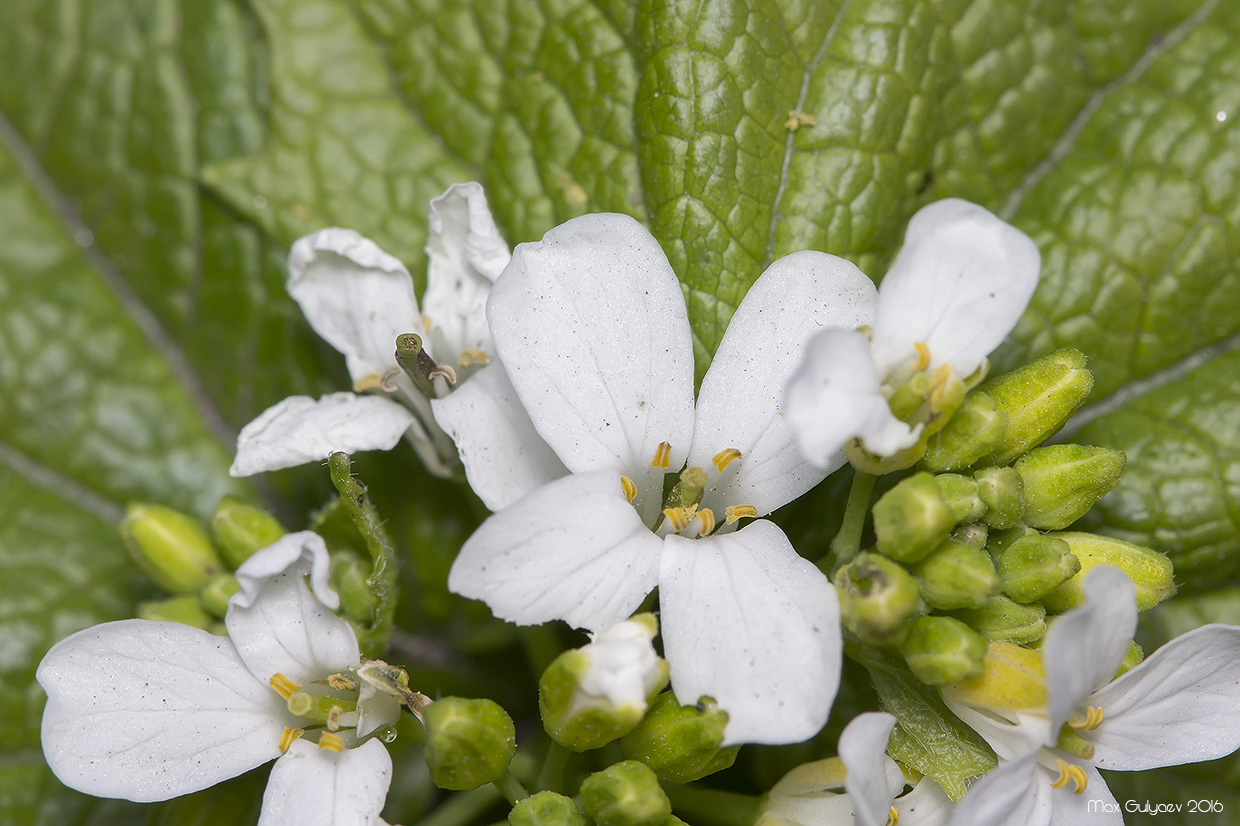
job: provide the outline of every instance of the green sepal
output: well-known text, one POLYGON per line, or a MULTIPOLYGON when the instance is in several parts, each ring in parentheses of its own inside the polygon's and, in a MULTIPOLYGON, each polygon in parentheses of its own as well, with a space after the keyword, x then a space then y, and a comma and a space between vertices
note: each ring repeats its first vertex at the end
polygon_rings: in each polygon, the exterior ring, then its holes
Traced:
POLYGON ((993 398, 980 390, 967 395, 962 406, 941 430, 929 439, 926 451, 921 460, 922 467, 933 472, 965 470, 996 450, 1007 433, 1007 413, 996 409, 993 398))
POLYGON ((235 570, 256 551, 270 546, 288 532, 275 517, 263 510, 231 496, 224 496, 219 502, 210 524, 212 534, 225 561, 235 570))
POLYGON ((908 571, 898 563, 879 554, 863 552, 836 572, 832 579, 839 597, 841 620, 845 627, 864 641, 879 645, 898 644, 907 632, 908 621, 924 611, 918 583, 908 571))
POLYGON ((511 826, 588 826, 588 822, 571 798, 551 791, 541 791, 524 798, 516 803, 508 816, 508 821, 511 826))
POLYGON ((984 519, 990 527, 998 529, 1010 529, 1020 524, 1025 507, 1023 484, 1020 474, 1008 467, 994 467, 980 469, 973 475, 978 484, 978 496, 987 508, 984 519))
POLYGON ((956 523, 950 507, 932 474, 922 472, 906 478, 884 494, 872 508, 873 524, 879 552, 899 562, 915 562, 928 554, 944 540, 956 523))
POLYGON ((585 813, 600 826, 661 826, 671 814, 671 804, 654 771, 642 761, 626 760, 612 765, 587 777, 580 787, 585 813))
POLYGON ((1023 521, 1030 526, 1044 530, 1059 530, 1067 527, 1085 514, 1118 483, 1125 463, 1124 453, 1106 448, 1074 444, 1063 444, 1036 448, 1020 458, 1013 466, 1023 480, 1025 502, 1023 521))
POLYGON ((1090 570, 1099 565, 1111 565, 1124 571, 1135 586, 1138 611, 1144 611, 1173 596, 1176 592, 1173 565, 1165 554, 1121 540, 1080 532, 1057 532, 1049 535, 1063 539, 1080 563, 1080 572, 1041 599, 1048 611, 1061 612, 1085 603, 1084 582, 1090 570))
POLYGON ((912 567, 910 571, 919 584, 922 598, 933 608, 945 610, 980 607, 999 592, 999 580, 991 556, 984 550, 949 539, 939 545, 930 555, 912 567))
POLYGON ((1093 376, 1087 368, 1085 356, 1077 349, 1062 348, 1018 369, 991 379, 980 388, 992 397, 996 410, 1006 414, 1008 421, 1005 434, 1000 444, 986 460, 992 464, 1003 466, 1040 444, 1060 429, 1087 398, 1093 386, 1093 376))
POLYGON ((996 561, 996 569, 999 575, 1004 593, 1019 603, 1032 603, 1054 590, 1078 572, 1081 567, 1079 560, 1072 554, 1067 542, 1052 535, 1039 535, 1035 534, 1017 539, 1006 547, 999 555, 996 561))
POLYGON ((979 608, 956 610, 951 614, 966 624, 987 640, 999 640, 1022 644, 1029 644, 1041 639, 1046 634, 1045 609, 1040 603, 1023 605, 1003 595, 998 595, 979 608))
POLYGON ((161 505, 135 503, 130 505, 119 527, 125 546, 136 565, 161 588, 173 594, 196 594, 213 575, 225 569, 224 563, 217 553, 203 525, 191 516, 161 505))
POLYGON ((934 686, 945 685, 981 676, 987 641, 960 620, 943 616, 922 616, 911 621, 908 635, 899 648, 913 674, 923 683, 934 686))
POLYGON ((221 572, 213 576, 198 594, 198 599, 203 607, 217 618, 222 619, 226 616, 229 601, 232 595, 238 591, 240 586, 235 575, 230 572, 221 572))
POLYGON ((434 783, 442 789, 463 791, 470 790, 499 779, 507 770, 516 750, 515 729, 511 716, 492 700, 445 697, 430 703, 423 712, 426 743, 424 755, 434 783))
POLYGON ((722 747, 728 716, 711 698, 703 698, 696 704, 682 706, 671 691, 659 695, 637 727, 620 739, 620 748, 626 758, 639 760, 652 768, 662 781, 677 783, 691 782, 731 766, 740 746, 722 747))

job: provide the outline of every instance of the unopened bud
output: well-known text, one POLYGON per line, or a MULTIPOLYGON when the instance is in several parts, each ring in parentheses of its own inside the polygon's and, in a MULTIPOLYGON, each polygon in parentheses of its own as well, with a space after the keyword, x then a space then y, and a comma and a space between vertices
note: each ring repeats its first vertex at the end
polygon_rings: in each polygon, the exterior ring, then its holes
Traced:
POLYGON ((585 811, 599 826, 661 826, 671 816, 671 805, 653 770, 640 761, 630 760, 614 764, 587 777, 580 787, 585 811))
POLYGON ((138 606, 137 615, 139 619, 168 622, 174 622, 206 630, 210 630, 216 622, 216 618, 209 615, 200 603, 197 597, 192 595, 180 595, 169 598, 144 602, 138 606))
POLYGON ((980 550, 985 550, 989 539, 989 532, 987 526, 980 522, 972 522, 957 526, 949 535, 950 539, 980 550))
POLYGON ((1040 603, 1022 605, 1003 595, 998 595, 979 608, 956 611, 952 614, 989 641, 1000 640, 1023 644, 1031 643, 1042 638, 1046 633, 1045 610, 1040 603))
POLYGON ((872 508, 878 550, 885 555, 900 562, 914 562, 924 557, 945 539, 955 524, 952 512, 932 474, 922 472, 904 479, 880 498, 872 508))
POLYGON ((923 611, 918 583, 904 567, 888 558, 872 553, 861 553, 835 573, 833 580, 840 602, 841 619, 845 627, 864 641, 879 645, 898 644, 907 633, 908 621, 923 611))
POLYGON ((945 610, 980 607, 999 592, 999 582, 993 562, 989 554, 983 550, 948 539, 923 560, 912 567, 911 572, 918 581, 922 598, 933 608, 945 610))
POLYGON ((520 800, 516 803, 508 817, 508 821, 511 826, 587 826, 588 822, 571 798, 549 791, 542 791, 520 800))
POLYGON ((978 708, 1005 709, 1045 709, 1047 693, 1041 653, 1003 641, 988 642, 983 659, 983 671, 980 677, 943 687, 943 694, 950 699, 978 708))
POLYGON ((216 552, 204 527, 192 517, 163 506, 146 504, 131 504, 119 527, 127 549, 138 567, 163 589, 174 594, 196 594, 212 575, 224 569, 224 564, 216 552))
POLYGON ((206 610, 218 618, 223 619, 227 612, 229 599, 239 590, 239 584, 235 575, 229 572, 222 572, 213 576, 199 593, 198 599, 206 610))
POLYGON ((1006 413, 1008 420, 1006 433, 999 447, 995 449, 989 459, 993 464, 1001 466, 1008 464, 1058 431, 1084 402, 1093 387, 1093 376, 1085 366, 1086 358, 1079 350, 1064 348, 1047 355, 1022 368, 994 378, 981 388, 993 398, 996 410, 1006 413))
POLYGON ((1081 570, 1081 562, 1072 554, 1067 542, 1055 536, 1037 534, 1021 538, 1012 543, 999 555, 996 566, 1005 593, 1018 603, 1032 603, 1054 590, 1081 570))
POLYGON ((946 473, 937 475, 934 478, 946 503, 951 511, 953 520, 956 524, 979 521, 987 513, 987 507, 978 496, 978 484, 976 480, 963 475, 946 473))
POLYGON ((1115 676, 1118 677, 1140 664, 1144 659, 1144 653, 1142 647, 1135 640, 1130 642, 1128 650, 1125 655, 1115 676))
POLYGON ((650 767, 662 781, 680 783, 691 782, 731 766, 740 746, 722 747, 728 716, 711 698, 703 698, 695 705, 682 706, 670 690, 656 698, 649 711, 634 730, 620 739, 620 748, 626 758, 639 760, 650 767))
POLYGON ((993 559, 998 559, 1004 550, 1016 541, 1028 536, 1041 536, 1041 533, 1022 524, 1014 528, 1001 530, 992 530, 989 534, 987 548, 993 559))
POLYGON ((371 566, 362 561, 356 554, 345 551, 332 554, 330 568, 330 583, 340 598, 340 611, 349 619, 359 623, 365 623, 371 619, 378 600, 370 585, 371 566))
POLYGON ((641 614, 593 637, 589 645, 562 653, 544 672, 539 683, 539 706, 545 730, 556 742, 577 752, 598 748, 630 732, 641 721, 654 696, 667 684, 668 664, 653 650, 652 641, 657 632, 657 622, 652 614, 641 614))
POLYGON ((1041 599, 1048 611, 1061 612, 1080 605, 1085 601, 1084 582, 1088 572, 1098 565, 1110 565, 1121 569, 1135 585, 1138 611, 1145 611, 1176 593, 1172 563, 1165 554, 1118 539, 1079 532, 1061 532, 1053 534, 1067 542, 1072 553, 1080 562, 1080 572, 1041 599))
POLYGON ((237 568, 254 553, 273 544, 288 532, 277 519, 269 513, 230 496, 225 496, 220 501, 211 522, 211 529, 223 557, 230 567, 237 568))
POLYGON ((900 650, 913 674, 923 683, 936 686, 945 685, 982 676, 983 670, 983 659, 986 649, 986 641, 962 622, 953 618, 940 616, 922 616, 910 621, 908 636, 900 646, 900 650))
POLYGON ((1087 513, 1093 505, 1117 484, 1125 463, 1124 453, 1106 448, 1074 444, 1063 444, 1036 448, 1020 458, 1013 467, 1023 477, 1025 498, 1024 521, 1033 527, 1045 530, 1056 530, 1065 528, 1087 513))
POLYGON ((452 790, 471 790, 498 779, 506 772, 515 752, 515 727, 510 717, 499 705, 488 699, 468 699, 456 697, 445 697, 428 705, 424 712, 425 736, 425 757, 433 782, 440 788, 452 790))
POLYGON ((993 467, 980 470, 974 475, 978 485, 978 496, 988 509, 984 517, 987 524, 996 529, 1005 529, 1014 527, 1019 524, 1024 510, 1023 483, 1020 474, 1008 467, 993 467))
POLYGON ((934 472, 963 470, 977 463, 981 458, 990 454, 999 446, 1007 431, 1007 414, 995 408, 994 400, 987 394, 979 391, 968 394, 961 408, 940 431, 929 439, 927 450, 921 461, 923 467, 934 472))

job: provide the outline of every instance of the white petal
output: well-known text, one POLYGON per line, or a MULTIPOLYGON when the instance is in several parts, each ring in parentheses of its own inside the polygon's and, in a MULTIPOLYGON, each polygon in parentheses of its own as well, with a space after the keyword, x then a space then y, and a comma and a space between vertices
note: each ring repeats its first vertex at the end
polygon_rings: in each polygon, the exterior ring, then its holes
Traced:
POLYGON ((980 735, 1002 760, 1012 760, 1038 749, 1054 739, 1051 735, 1046 715, 1040 712, 1034 713, 1007 710, 1004 714, 1016 718, 1012 721, 1003 720, 996 715, 961 703, 945 691, 943 698, 949 709, 960 719, 980 735))
POLYGON ((56 644, 44 658, 35 676, 49 696, 42 723, 42 743, 49 766, 66 785, 95 796, 124 798, 142 802, 162 800, 206 788, 277 757, 287 714, 283 700, 272 689, 254 679, 227 638, 176 623, 127 620, 88 628, 56 644))
POLYGON ((527 626, 561 618, 573 626, 599 631, 627 618, 656 584, 663 542, 646 528, 624 496, 618 472, 611 471, 569 475, 545 485, 484 522, 465 543, 451 569, 447 583, 451 592, 486 602, 496 616, 527 626))
POLYGON ((428 242, 426 248, 429 260, 427 289, 423 299, 423 311, 432 323, 430 333, 437 358, 455 367, 463 350, 472 348, 493 355, 492 341, 485 313, 485 304, 492 285, 510 259, 509 248, 496 228, 481 185, 472 182, 451 185, 444 194, 430 202, 428 242))
POLYGON ((687 455, 693 427, 693 359, 688 321, 680 286, 661 248, 647 230, 630 217, 613 214, 593 214, 574 219, 548 232, 540 243, 518 245, 508 268, 493 289, 487 312, 498 353, 537 430, 573 473, 612 468, 628 475, 638 487, 638 510, 651 519, 661 505, 663 470, 650 467, 658 444, 665 441, 672 445, 668 470, 679 469, 687 455))
POLYGON ((258 826, 376 826, 382 822, 379 816, 384 806, 392 775, 392 761, 386 749, 378 740, 371 739, 357 748, 338 752, 320 748, 304 739, 295 741, 287 753, 278 760, 272 770, 264 796, 258 826))
POLYGON ((1040 256, 1036 246, 1028 236, 977 205, 958 199, 947 199, 925 206, 910 220, 903 247, 880 285, 877 313, 873 328, 875 361, 881 374, 918 357, 913 346, 920 341, 930 348, 930 370, 951 363, 957 375, 966 376, 974 372, 1014 326, 1030 300, 1040 273, 1040 256))
POLYGON ((783 410, 784 390, 811 336, 822 327, 854 328, 871 322, 877 293, 871 281, 848 261, 822 253, 805 251, 776 260, 753 285, 733 316, 699 391, 693 444, 687 462, 708 470, 714 490, 702 505, 721 511, 727 504, 752 504, 762 516, 800 496, 821 481, 832 467, 821 469, 807 462, 796 445, 783 410), (742 458, 731 463, 717 482, 711 469, 711 457, 728 447, 740 450, 742 458))
POLYGON ((904 787, 904 778, 898 766, 885 753, 889 736, 895 724, 895 719, 892 715, 880 712, 869 712, 857 716, 845 728, 840 737, 838 752, 847 769, 845 788, 853 803, 855 817, 858 826, 884 826, 888 821, 892 801, 904 787))
POLYGON ((1051 732, 1054 737, 1074 711, 1081 706, 1095 689, 1111 681, 1118 670, 1135 632, 1137 614, 1134 588, 1130 579, 1119 569, 1108 566, 1100 566, 1090 571, 1085 582, 1085 603, 1061 616, 1051 626, 1042 649, 1046 675, 1047 703, 1051 732))
POLYGON ((756 826, 772 826, 785 823, 800 826, 842 826, 853 823, 853 811, 852 800, 846 795, 840 794, 834 795, 824 794, 804 797, 790 796, 771 796, 756 826))
POLYGON ((456 444, 470 486, 492 512, 499 511, 546 483, 567 474, 567 469, 537 432, 514 390, 502 364, 495 361, 477 372, 445 398, 433 400, 432 407, 437 422, 456 444))
POLYGON ((249 558, 235 573, 241 589, 230 599, 225 624, 240 656, 258 680, 265 683, 277 672, 302 685, 359 664, 359 652, 356 637, 350 625, 328 609, 338 607, 339 599, 327 582, 330 562, 323 539, 309 530, 287 535, 249 558), (312 594, 302 580, 309 575, 315 590, 312 594))
POLYGON ((712 696, 729 715, 725 743, 786 743, 804 740, 817 732, 825 722, 838 686, 842 650, 838 606, 834 588, 817 568, 797 555, 780 528, 762 519, 734 533, 694 540, 668 535, 659 580, 664 645, 674 691, 682 703, 694 703, 703 695, 712 696))
POLYGON ((317 400, 306 396, 288 397, 265 411, 242 429, 238 437, 236 456, 229 472, 235 478, 324 460, 335 451, 351 453, 368 450, 390 450, 415 421, 413 415, 402 405, 380 396, 358 396, 344 391, 324 396, 317 400))
POLYGON ((1055 826, 1123 826, 1122 808, 1118 805, 1101 775, 1093 766, 1077 764, 1084 770, 1087 783, 1085 790, 1078 794, 1072 782, 1062 789, 1052 789, 1050 795, 1053 809, 1051 823, 1055 826))
POLYGON ((1104 769, 1137 770, 1210 760, 1227 755, 1240 747, 1240 714, 1240 627, 1227 625, 1206 625, 1174 639, 1153 653, 1148 659, 1093 695, 1088 703, 1102 708, 1105 716, 1100 726, 1092 732, 1082 732, 1095 748, 1094 763, 1104 769))
POLYGON ((900 822, 917 826, 942 826, 947 823, 955 810, 955 805, 936 782, 928 777, 923 777, 909 793, 897 799, 894 804, 900 816, 900 822))
POLYGON ((916 443, 921 428, 912 429, 893 416, 881 389, 879 377, 871 358, 869 341, 861 333, 829 328, 814 336, 806 349, 805 358, 790 380, 785 401, 788 420, 799 448, 808 460, 828 472, 842 465, 845 461, 841 448, 853 438, 861 438, 867 450, 881 456, 891 455, 916 443))
POLYGON ((973 784, 959 805, 951 821, 952 826, 1046 826, 1052 821, 1052 790, 1048 780, 1039 769, 1036 762, 1037 752, 1032 752, 1020 758, 1003 763, 973 784))

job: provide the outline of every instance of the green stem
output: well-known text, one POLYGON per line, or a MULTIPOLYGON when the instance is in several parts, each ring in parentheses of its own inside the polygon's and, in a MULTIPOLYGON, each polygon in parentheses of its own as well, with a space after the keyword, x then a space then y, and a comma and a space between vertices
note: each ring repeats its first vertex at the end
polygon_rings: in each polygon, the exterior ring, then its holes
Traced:
POLYGON ((550 624, 524 627, 519 629, 525 647, 530 666, 537 680, 543 673, 551 663, 563 650, 555 628, 550 624))
POLYGON ((540 790, 548 790, 563 793, 566 781, 566 774, 570 758, 573 753, 568 749, 553 741, 552 741, 544 758, 543 764, 535 782, 536 787, 540 790))
POLYGON ((492 785, 485 785, 477 789, 453 795, 427 816, 418 822, 418 826, 465 826, 476 821, 480 815, 497 805, 501 799, 499 791, 492 785))
POLYGON ((502 776, 493 783, 510 805, 514 805, 520 800, 530 795, 526 789, 509 771, 502 776))
POLYGON ((876 475, 855 471, 843 520, 839 530, 829 546, 836 567, 848 562, 859 552, 862 532, 869 509, 871 496, 877 479, 876 475))
POLYGON ((752 826, 760 812, 761 802, 759 798, 736 793, 696 787, 687 785, 667 784, 664 789, 676 814, 696 826, 752 826))

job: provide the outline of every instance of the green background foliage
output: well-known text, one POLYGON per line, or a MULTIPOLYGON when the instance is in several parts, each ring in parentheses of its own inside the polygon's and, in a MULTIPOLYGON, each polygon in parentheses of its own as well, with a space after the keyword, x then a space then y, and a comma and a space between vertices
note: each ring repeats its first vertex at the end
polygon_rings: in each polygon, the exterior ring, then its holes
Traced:
MULTIPOLYGON (((1126 450, 1130 470, 1094 516, 1093 527, 1167 551, 1177 560, 1184 591, 1200 593, 1213 617, 1238 621, 1231 585, 1240 573, 1240 127, 1240 17, 1221 0, 769 0, 194 0, 7 0, 0 41, 0 823, 132 822, 132 806, 91 800, 64 789, 41 762, 36 663, 55 640, 98 621, 127 616, 152 588, 127 566, 113 523, 129 500, 157 501, 206 516, 225 491, 264 502, 296 527, 331 494, 323 468, 284 472, 251 486, 226 476, 236 429, 283 396, 345 387, 341 358, 314 337, 283 290, 283 253, 296 236, 331 224, 356 228, 423 273, 427 201, 455 180, 482 180, 508 242, 534 241, 555 224, 587 211, 624 211, 648 223, 683 281, 701 373, 743 293, 774 258, 807 247, 849 257, 878 281, 913 211, 937 197, 960 196, 982 203, 1031 234, 1044 254, 1043 280, 1031 307, 995 362, 1005 368, 1067 344, 1084 350, 1098 379, 1079 439, 1126 450)), ((414 459, 402 448, 392 456, 358 458, 403 553, 401 620, 410 645, 449 639, 447 658, 509 639, 512 633, 442 591, 448 563, 480 511, 451 487, 408 470, 414 459)), ((1176 800, 1226 787, 1233 765, 1160 775, 1176 800)), ((150 822, 181 823, 231 799, 217 793, 198 807, 151 806, 150 822)), ((798 507, 785 516, 792 535, 823 542, 817 507, 798 507)), ((410 780, 396 816, 413 820, 427 804, 424 781, 410 780)))

